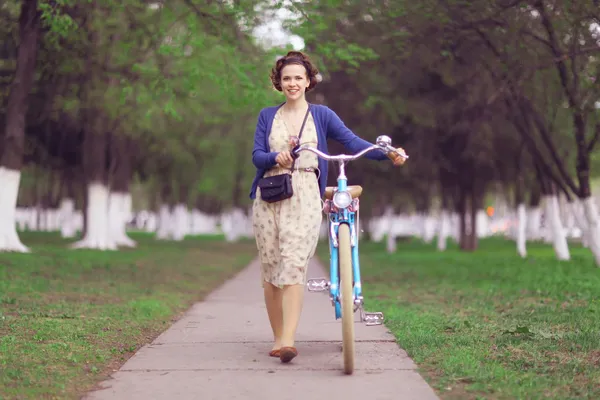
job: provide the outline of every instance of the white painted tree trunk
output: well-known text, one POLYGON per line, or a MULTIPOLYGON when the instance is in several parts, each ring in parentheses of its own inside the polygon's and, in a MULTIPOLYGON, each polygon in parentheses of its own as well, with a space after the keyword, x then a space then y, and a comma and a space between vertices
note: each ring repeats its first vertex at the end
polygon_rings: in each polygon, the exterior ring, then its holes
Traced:
POLYGON ((582 200, 585 216, 587 223, 587 232, 584 233, 584 237, 587 236, 590 249, 593 253, 596 265, 600 267, 600 221, 598 217, 598 210, 593 198, 591 196, 582 200))
POLYGON ((558 196, 554 195, 545 197, 547 219, 548 227, 550 231, 552 243, 558 260, 570 260, 570 253, 567 242, 566 233, 563 227, 560 215, 558 196))
POLYGON ((108 210, 109 218, 109 228, 110 234, 117 246, 132 247, 130 248, 136 247, 137 243, 127 236, 126 228, 126 224, 131 212, 131 194, 124 192, 111 192, 109 196, 109 206, 108 210))
POLYGON ((190 233, 194 235, 210 234, 214 234, 218 233, 217 224, 217 218, 213 216, 206 214, 201 211, 197 209, 193 209, 191 213, 191 222, 190 233))
POLYGON ((172 226, 173 222, 173 218, 170 209, 169 205, 161 205, 159 212, 158 227, 156 235, 156 238, 162 240, 167 240, 171 239, 172 226))
POLYGON ((451 214, 450 225, 450 235, 456 243, 460 241, 460 218, 459 214, 455 212, 451 214))
POLYGON ((38 229, 38 209, 35 207, 30 207, 29 210, 28 226, 30 231, 37 231, 38 229))
POLYGON ((42 232, 48 231, 47 224, 47 210, 43 208, 39 207, 37 207, 38 217, 38 229, 41 233, 42 232))
POLYGON ((489 218, 487 214, 482 210, 478 210, 476 216, 477 234, 478 238, 484 238, 490 236, 490 229, 489 218))
POLYGON ((77 249, 82 248, 104 250, 117 250, 117 245, 110 231, 109 216, 108 210, 109 202, 109 190, 107 186, 101 183, 94 182, 88 185, 87 226, 85 237, 81 240, 73 244, 72 247, 77 249))
MULTIPOLYGON (((17 231, 24 231, 28 229, 29 220, 29 216, 30 212, 28 208, 16 208, 15 213, 15 217, 16 227, 17 231)), ((2 221, 0 218, 0 223, 1 225, 2 221)))
POLYGON ((423 229, 423 239, 425 243, 431 243, 435 237, 436 233, 435 218, 428 212, 423 214, 422 213, 423 229))
POLYGON ((186 204, 176 204, 173 215, 172 234, 173 240, 178 241, 182 241, 185 237, 190 231, 190 222, 189 213, 186 204))
POLYGON ((517 208, 518 223, 517 232, 517 236, 516 240, 517 244, 517 251, 519 255, 523 258, 527 257, 526 242, 526 208, 524 204, 520 203, 517 208))
POLYGON ((385 219, 385 224, 387 225, 386 248, 387 252, 391 254, 396 252, 396 242, 394 224, 395 219, 393 215, 394 211, 392 207, 387 207, 384 214, 383 218, 385 219))
POLYGON ((76 236, 77 231, 75 223, 75 203, 73 199, 68 198, 64 198, 61 200, 60 211, 60 226, 61 236, 64 238, 72 238, 76 236))
POLYGON ((11 170, 4 167, 0 167, 0 251, 22 252, 27 253, 31 251, 22 244, 16 230, 16 207, 21 175, 21 171, 11 170))
POLYGON ((60 231, 60 211, 57 209, 51 209, 53 210, 48 210, 49 212, 49 226, 51 231, 54 232, 60 231))
POLYGON ((527 218, 526 216, 527 224, 527 230, 526 237, 532 240, 540 240, 541 236, 541 208, 538 206, 532 207, 527 210, 527 218))
POLYGON ((221 226, 227 242, 234 242, 238 240, 247 234, 247 218, 243 211, 239 208, 235 208, 223 214, 221 221, 221 226))
POLYGON ((581 240, 583 247, 589 247, 590 238, 589 231, 589 224, 586 217, 585 212, 585 208, 584 204, 582 200, 576 200, 571 203, 570 206, 575 221, 575 225, 578 227, 581 232, 581 240))
POLYGON ((442 208, 440 219, 437 238, 437 247, 438 251, 445 251, 447 247, 447 239, 450 229, 450 216, 448 210, 442 208))
POLYGON ((37 230, 38 232, 42 232, 46 231, 46 225, 45 212, 43 208, 39 207, 36 208, 37 214, 37 220, 38 218, 37 225, 37 230))
POLYGON ((394 235, 390 232, 389 231, 386 237, 386 251, 390 254, 395 253, 396 251, 396 239, 394 235))

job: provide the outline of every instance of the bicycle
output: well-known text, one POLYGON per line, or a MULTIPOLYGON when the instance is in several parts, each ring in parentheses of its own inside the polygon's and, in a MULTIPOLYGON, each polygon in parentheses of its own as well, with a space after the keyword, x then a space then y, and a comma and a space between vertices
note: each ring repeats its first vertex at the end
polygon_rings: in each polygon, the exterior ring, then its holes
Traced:
POLYGON ((409 158, 405 153, 401 153, 391 146, 391 140, 388 136, 382 135, 377 138, 375 144, 354 155, 328 155, 307 144, 294 147, 292 153, 297 157, 301 151, 310 151, 328 161, 339 162, 340 172, 337 178, 337 187, 327 187, 325 191, 325 200, 323 210, 328 216, 328 231, 330 254, 330 275, 329 280, 325 278, 311 279, 307 281, 308 291, 317 292, 329 291, 329 296, 334 307, 336 320, 342 318, 342 335, 343 367, 345 374, 352 374, 354 370, 355 347, 354 338, 354 313, 360 309, 361 321, 370 326, 383 324, 384 316, 381 312, 370 313, 364 310, 364 301, 360 271, 358 244, 359 220, 358 216, 359 206, 359 198, 362 193, 362 187, 358 185, 348 186, 345 171, 346 164, 359 158, 371 151, 378 150, 384 151, 392 159, 398 157, 409 158))

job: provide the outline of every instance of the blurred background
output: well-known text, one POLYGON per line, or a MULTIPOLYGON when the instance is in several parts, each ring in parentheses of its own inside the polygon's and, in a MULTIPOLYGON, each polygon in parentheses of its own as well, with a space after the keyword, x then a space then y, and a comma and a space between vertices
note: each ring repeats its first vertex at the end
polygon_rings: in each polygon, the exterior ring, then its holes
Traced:
MULTIPOLYGON (((356 134, 372 142, 379 133, 391 136, 394 145, 404 147, 412 159, 402 168, 393 169, 391 163, 355 162, 348 171, 351 183, 364 185, 361 211, 363 236, 368 240, 386 240, 390 252, 397 237, 414 236, 436 242, 441 251, 451 239, 464 250, 476 250, 479 238, 497 234, 517 240, 519 254, 526 254, 525 240, 552 242, 559 258, 568 258, 568 239, 594 243, 590 249, 600 258, 597 208, 593 192, 598 154, 600 92, 598 60, 600 30, 595 2, 491 1, 262 1, 196 2, 191 0, 102 2, 97 1, 6 1, 0 6, 1 34, 0 195, 0 249, 26 251, 17 231, 61 231, 63 238, 81 238, 74 246, 105 249, 134 245, 126 230, 153 232, 158 239, 180 240, 189 235, 223 232, 229 241, 251 236, 249 188, 255 171, 250 158, 259 109, 283 102, 283 96, 272 88, 268 75, 277 57, 292 49, 307 51, 321 71, 321 82, 308 101, 330 106, 356 134)), ((335 184, 336 169, 329 170, 329 184, 335 184)), ((332 154, 346 149, 330 143, 332 154)))
MULTIPOLYGON (((251 156, 258 114, 263 107, 281 104, 285 97, 273 88, 268 75, 277 58, 294 49, 307 52, 320 70, 320 82, 308 100, 332 108, 356 135, 373 142, 378 135, 386 134, 411 157, 403 167, 362 159, 347 166, 348 183, 364 186, 360 207, 361 257, 367 309, 385 312, 387 325, 443 399, 600 398, 600 298, 600 224, 598 215, 600 111, 600 10, 597 0, 163 0, 1 0, 0 5, 0 398, 75 398, 165 329, 180 312, 248 265, 256 257, 249 194, 255 171, 251 156)), ((327 266, 328 252, 325 224, 317 256, 327 266)), ((334 186, 338 168, 331 164, 327 183, 334 186)), ((334 141, 328 145, 332 155, 346 150, 334 141)))

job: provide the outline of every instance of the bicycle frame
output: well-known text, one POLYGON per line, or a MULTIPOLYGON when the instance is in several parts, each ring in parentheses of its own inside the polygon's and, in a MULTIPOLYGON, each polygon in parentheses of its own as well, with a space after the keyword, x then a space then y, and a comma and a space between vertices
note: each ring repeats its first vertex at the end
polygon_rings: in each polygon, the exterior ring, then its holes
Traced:
MULTIPOLYGON (((334 204, 333 200, 326 200, 325 208, 328 212, 328 231, 330 255, 330 280, 329 291, 335 310, 335 319, 341 318, 341 311, 339 287, 338 236, 338 232, 340 224, 345 224, 349 225, 350 231, 350 236, 353 277, 353 290, 355 309, 363 305, 362 286, 360 275, 360 268, 358 248, 358 218, 359 198, 355 198, 349 207, 343 208, 339 208, 334 204)), ((340 173, 337 180, 337 192, 345 192, 347 189, 347 178, 345 174, 345 164, 343 160, 340 164, 340 173)))
MULTIPOLYGON (((383 313, 368 313, 364 311, 364 301, 362 291, 358 244, 359 240, 359 197, 353 198, 349 194, 345 168, 346 164, 361 157, 368 152, 375 150, 380 150, 385 152, 396 151, 391 145, 391 139, 386 136, 379 136, 375 144, 354 155, 340 155, 332 156, 325 154, 314 148, 307 145, 298 146, 292 151, 296 154, 307 149, 328 161, 335 161, 339 163, 340 171, 337 180, 337 187, 331 199, 325 200, 324 211, 328 217, 328 229, 330 260, 330 276, 328 282, 325 278, 317 279, 309 279, 308 291, 329 291, 330 298, 334 307, 336 320, 342 317, 340 298, 340 282, 338 240, 339 225, 346 224, 350 227, 351 258, 353 275, 353 296, 354 312, 361 309, 361 320, 368 325, 379 325, 383 323, 383 313), (336 200, 336 195, 346 196, 345 201, 336 200)), ((409 157, 405 154, 400 154, 404 159, 409 157)))

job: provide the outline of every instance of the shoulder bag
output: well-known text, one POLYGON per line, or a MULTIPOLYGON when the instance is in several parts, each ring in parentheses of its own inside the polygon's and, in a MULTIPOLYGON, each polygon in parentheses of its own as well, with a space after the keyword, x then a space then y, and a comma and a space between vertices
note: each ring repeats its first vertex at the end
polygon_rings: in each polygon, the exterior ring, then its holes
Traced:
MULTIPOLYGON (((266 202, 273 203, 292 197, 293 193, 292 182, 292 175, 297 157, 293 156, 294 160, 290 169, 291 172, 264 178, 261 178, 258 183, 260 190, 261 199, 266 202)), ((308 116, 310 111, 310 105, 309 105, 300 130, 298 138, 299 143, 308 116)))

